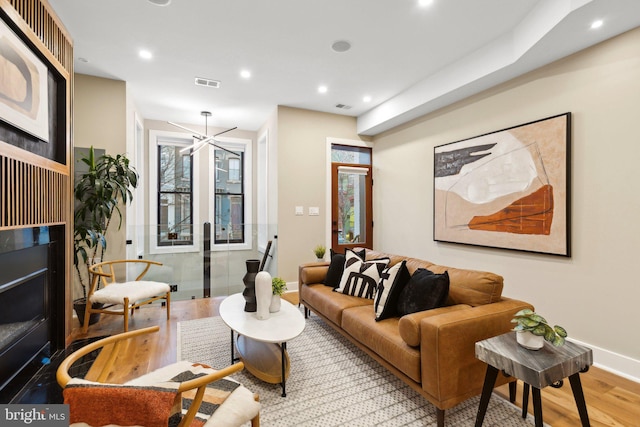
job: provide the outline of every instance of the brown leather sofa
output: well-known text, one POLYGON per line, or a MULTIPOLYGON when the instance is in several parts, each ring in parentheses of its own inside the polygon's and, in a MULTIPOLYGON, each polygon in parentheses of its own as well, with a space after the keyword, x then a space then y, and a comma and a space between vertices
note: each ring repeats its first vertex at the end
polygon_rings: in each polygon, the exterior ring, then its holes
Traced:
MULTIPOLYGON (((309 310, 316 314, 343 335, 436 406, 438 427, 444 427, 444 411, 469 398, 481 393, 487 365, 475 358, 475 342, 510 331, 513 326, 510 321, 515 313, 524 308, 534 308, 525 302, 502 297, 503 278, 493 273, 440 266, 424 260, 366 250, 366 260, 389 257, 391 266, 405 259, 411 275, 418 268, 426 268, 437 274, 448 272, 450 284, 447 306, 406 315, 400 318, 390 318, 375 322, 373 300, 333 292, 333 288, 322 284, 328 270, 329 263, 312 263, 299 266, 299 295, 307 316, 309 310)), ((511 382, 511 399, 515 400, 515 379, 499 375, 496 385, 511 382)))

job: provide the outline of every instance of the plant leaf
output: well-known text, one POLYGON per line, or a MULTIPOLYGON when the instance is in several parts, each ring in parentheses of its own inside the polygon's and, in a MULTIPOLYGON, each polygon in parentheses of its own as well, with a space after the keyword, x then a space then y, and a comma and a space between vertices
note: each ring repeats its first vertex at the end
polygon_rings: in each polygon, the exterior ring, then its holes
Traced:
POLYGON ((563 338, 566 338, 568 335, 566 330, 562 327, 558 325, 555 325, 554 328, 556 334, 563 338))

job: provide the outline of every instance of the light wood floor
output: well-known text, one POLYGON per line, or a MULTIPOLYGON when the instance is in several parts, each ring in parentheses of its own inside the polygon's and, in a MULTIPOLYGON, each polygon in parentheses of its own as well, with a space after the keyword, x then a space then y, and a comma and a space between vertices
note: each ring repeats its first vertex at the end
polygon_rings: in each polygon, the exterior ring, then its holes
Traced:
MULTIPOLYGON (((147 306, 137 310, 130 322, 130 330, 157 325, 161 328, 159 332, 135 340, 126 348, 116 364, 120 368, 107 380, 115 382, 124 381, 175 361, 176 357, 176 323, 182 321, 217 315, 219 305, 223 298, 211 298, 182 301, 174 301, 171 305, 171 320, 167 321, 164 308, 147 306)), ((623 427, 640 426, 640 384, 625 379, 593 366, 586 374, 580 374, 592 426, 619 426, 623 427)), ((542 390, 544 421, 554 427, 580 426, 579 418, 568 379, 562 388, 556 389, 549 387, 542 390)), ((122 316, 103 316, 98 323, 90 327, 87 335, 82 335, 78 324, 73 333, 74 339, 95 336, 109 335, 122 332, 122 316)), ((498 394, 508 397, 508 390, 506 385, 496 389, 498 394)), ((517 405, 521 406, 522 383, 518 387, 517 405)), ((297 304, 297 294, 293 293, 286 296, 292 302, 297 304)), ((532 402, 529 402, 529 412, 532 413, 532 402)))

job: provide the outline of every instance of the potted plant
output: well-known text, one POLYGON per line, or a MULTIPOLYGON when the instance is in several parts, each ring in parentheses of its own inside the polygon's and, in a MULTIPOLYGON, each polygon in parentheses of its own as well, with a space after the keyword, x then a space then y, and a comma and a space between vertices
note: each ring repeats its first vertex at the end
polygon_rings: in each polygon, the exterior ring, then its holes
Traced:
POLYGON ((528 349, 537 350, 543 347, 545 340, 558 347, 564 345, 567 334, 566 330, 562 327, 558 325, 552 327, 547 323, 546 319, 529 309, 523 309, 516 313, 511 322, 517 324, 513 330, 517 332, 516 336, 519 344, 528 349))
POLYGON ((317 245, 314 249, 313 251, 316 256, 316 257, 319 262, 324 261, 324 257, 326 252, 326 250, 325 246, 321 245, 317 245))
POLYGON ((271 313, 276 312, 280 310, 281 302, 281 296, 287 289, 286 282, 282 278, 278 277, 272 277, 272 298, 269 310, 271 313))
POLYGON ((82 173, 77 177, 74 187, 75 208, 74 213, 74 266, 81 292, 74 301, 74 307, 81 323, 84 319, 84 307, 86 307, 87 287, 92 283, 88 268, 94 263, 102 262, 107 248, 107 241, 106 234, 113 219, 117 218, 117 230, 122 226, 122 213, 119 207, 121 202, 125 205, 133 199, 131 188, 136 188, 138 183, 138 175, 127 157, 123 155, 112 156, 104 155, 96 159, 93 147, 91 147, 87 156, 80 159, 87 167, 87 171, 82 173))

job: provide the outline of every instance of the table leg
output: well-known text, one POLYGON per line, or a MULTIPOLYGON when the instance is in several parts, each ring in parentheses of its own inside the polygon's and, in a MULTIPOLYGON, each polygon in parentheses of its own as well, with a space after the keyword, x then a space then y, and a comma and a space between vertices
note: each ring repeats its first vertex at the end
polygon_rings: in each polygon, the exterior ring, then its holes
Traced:
POLYGON ((524 383, 523 391, 522 412, 522 418, 526 420, 528 410, 529 396, 530 386, 528 383, 524 383))
POLYGON ((580 417, 582 426, 586 427, 590 426, 589 419, 584 396, 578 372, 569 377, 569 379, 580 417))
POLYGON ((235 331, 231 330, 231 364, 233 365, 235 362, 234 345, 234 332, 235 331))
POLYGON ((481 397, 476 419, 475 427, 481 427, 483 423, 484 418, 495 383, 499 370, 491 365, 487 365, 487 369, 486 373, 481 397))
POLYGON ((537 387, 532 387, 532 391, 534 408, 535 423, 535 427, 543 427, 543 418, 542 411, 541 394, 540 389, 536 388, 537 387))
POLYGON ((286 342, 282 342, 284 343, 281 343, 281 377, 282 383, 281 381, 282 391, 282 397, 286 397, 285 378, 285 358, 286 346, 286 342))

